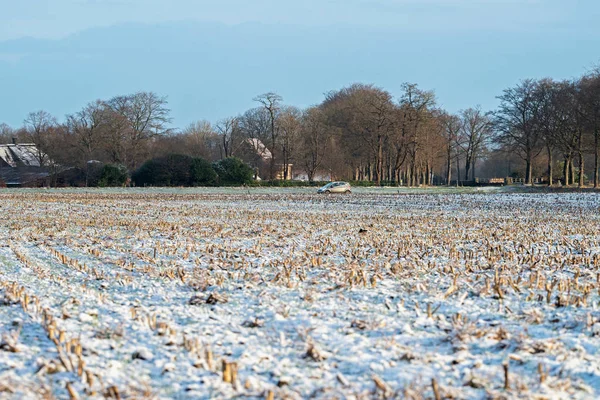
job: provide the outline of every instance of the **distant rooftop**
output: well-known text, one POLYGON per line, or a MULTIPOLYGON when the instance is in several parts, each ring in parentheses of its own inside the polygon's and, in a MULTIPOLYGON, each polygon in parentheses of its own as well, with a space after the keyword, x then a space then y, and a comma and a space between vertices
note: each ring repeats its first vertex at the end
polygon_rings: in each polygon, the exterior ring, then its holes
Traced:
POLYGON ((16 144, 0 144, 0 166, 14 168, 22 166, 31 167, 40 167, 40 161, 38 157, 38 150, 35 144, 31 143, 20 143, 16 144))
POLYGON ((250 144, 254 150, 259 156, 265 160, 269 160, 273 157, 271 152, 265 145, 262 141, 256 138, 249 138, 245 141, 250 144))

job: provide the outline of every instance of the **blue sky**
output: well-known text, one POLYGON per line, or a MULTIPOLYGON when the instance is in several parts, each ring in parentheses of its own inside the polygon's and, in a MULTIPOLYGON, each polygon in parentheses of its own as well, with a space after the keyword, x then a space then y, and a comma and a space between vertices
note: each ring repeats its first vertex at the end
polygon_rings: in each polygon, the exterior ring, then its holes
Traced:
POLYGON ((427 89, 435 89, 439 104, 451 111, 477 105, 490 109, 496 106, 495 96, 521 78, 538 77, 572 78, 579 75, 600 62, 600 3, 592 0, 445 0, 252 0, 193 1, 189 0, 90 0, 18 1, 0 0, 0 121, 18 127, 29 111, 45 109, 61 119, 90 101, 140 90, 152 90, 168 97, 177 128, 199 119, 215 120, 239 113, 252 106, 252 97, 263 92, 278 91, 290 105, 307 106, 321 102, 324 93, 355 82, 374 83, 397 95, 402 82, 414 82, 427 89))

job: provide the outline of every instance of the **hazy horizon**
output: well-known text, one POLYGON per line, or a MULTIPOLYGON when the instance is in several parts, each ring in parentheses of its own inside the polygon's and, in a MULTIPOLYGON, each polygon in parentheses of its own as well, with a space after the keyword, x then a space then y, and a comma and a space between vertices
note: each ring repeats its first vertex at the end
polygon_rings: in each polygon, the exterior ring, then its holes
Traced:
POLYGON ((4 5, 0 21, 0 121, 17 128, 28 113, 42 108, 61 119, 92 101, 142 90, 155 92, 168 97, 175 127, 182 128, 193 121, 204 119, 214 122, 227 116, 236 115, 255 105, 251 98, 270 90, 279 93, 287 104, 305 107, 321 102, 324 93, 358 82, 375 84, 398 96, 402 82, 411 82, 435 91, 439 105, 452 112, 478 105, 485 109, 493 109, 502 90, 526 78, 552 77, 558 79, 573 78, 587 71, 600 61, 596 46, 600 39, 600 29, 593 23, 600 13, 600 6, 590 1, 578 1, 566 6, 557 1, 544 2, 507 0, 481 1, 400 0, 378 1, 279 2, 260 0, 251 6, 237 0, 215 3, 178 0, 165 7, 161 1, 148 1, 143 8, 139 0, 114 0, 106 2, 83 0, 57 0, 50 5, 37 1, 27 7, 20 4, 4 5))

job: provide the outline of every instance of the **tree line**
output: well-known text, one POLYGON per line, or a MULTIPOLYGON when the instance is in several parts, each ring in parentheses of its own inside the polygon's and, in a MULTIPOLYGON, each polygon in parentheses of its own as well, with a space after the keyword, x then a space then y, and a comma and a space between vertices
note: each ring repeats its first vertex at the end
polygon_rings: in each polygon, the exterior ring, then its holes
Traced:
POLYGON ((232 157, 242 159, 263 179, 289 179, 300 174, 307 180, 340 179, 412 186, 438 184, 451 184, 474 180, 480 176, 521 177, 527 184, 541 178, 549 185, 558 182, 568 185, 599 184, 600 119, 600 71, 596 70, 575 79, 558 81, 548 78, 523 80, 499 94, 499 107, 493 111, 474 107, 451 113, 438 106, 434 92, 410 83, 402 84, 400 96, 394 97, 388 90, 367 84, 355 84, 327 93, 320 104, 303 109, 285 104, 281 96, 271 92, 254 97, 256 106, 238 115, 223 119, 214 124, 207 121, 198 121, 181 130, 171 128, 172 121, 166 98, 150 92, 141 92, 90 103, 61 121, 43 110, 30 113, 18 129, 0 123, 0 142, 10 142, 14 136, 22 141, 36 144, 40 165, 63 170, 66 166, 87 172, 90 160, 122 166, 132 175, 148 160, 175 154, 214 162, 232 157), (587 164, 593 164, 589 178, 587 164))

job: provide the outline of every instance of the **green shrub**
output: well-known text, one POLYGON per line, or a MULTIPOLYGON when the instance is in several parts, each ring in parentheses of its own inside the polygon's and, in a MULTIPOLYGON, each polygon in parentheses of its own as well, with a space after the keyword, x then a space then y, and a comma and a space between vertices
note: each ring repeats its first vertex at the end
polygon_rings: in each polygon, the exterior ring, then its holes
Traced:
POLYGON ((171 154, 166 156, 151 159, 147 161, 133 174, 132 179, 136 186, 179 186, 188 185, 190 180, 190 171, 193 158, 191 157, 179 154, 171 154))
POLYGON ((191 171, 194 158, 189 156, 178 154, 170 154, 161 159, 162 172, 161 176, 163 177, 165 183, 160 186, 189 186, 191 181, 191 171))
POLYGON ((218 176, 213 167, 209 162, 201 158, 194 158, 191 165, 190 170, 190 185, 195 186, 212 186, 217 184, 218 176))
POLYGON ((240 159, 235 157, 228 157, 212 164, 218 176, 219 184, 225 185, 252 184, 254 174, 252 169, 240 159))
POLYGON ((128 176, 128 172, 125 166, 114 164, 107 164, 103 166, 98 183, 98 186, 103 187, 115 187, 124 186, 127 182, 128 176))
POLYGON ((166 156, 154 158, 145 162, 133 175, 132 178, 136 186, 210 186, 215 185, 217 179, 217 175, 209 162, 201 158, 194 158, 186 155, 178 154, 170 154, 166 156))
POLYGON ((87 186, 94 187, 99 186, 101 180, 105 165, 99 162, 88 162, 86 166, 85 170, 80 171, 82 178, 85 183, 86 179, 87 175, 87 186))
POLYGON ((152 159, 147 161, 135 171, 132 175, 132 180, 135 186, 142 186, 155 185, 157 181, 162 181, 164 177, 158 177, 159 172, 161 168, 159 163, 156 159, 152 159))

